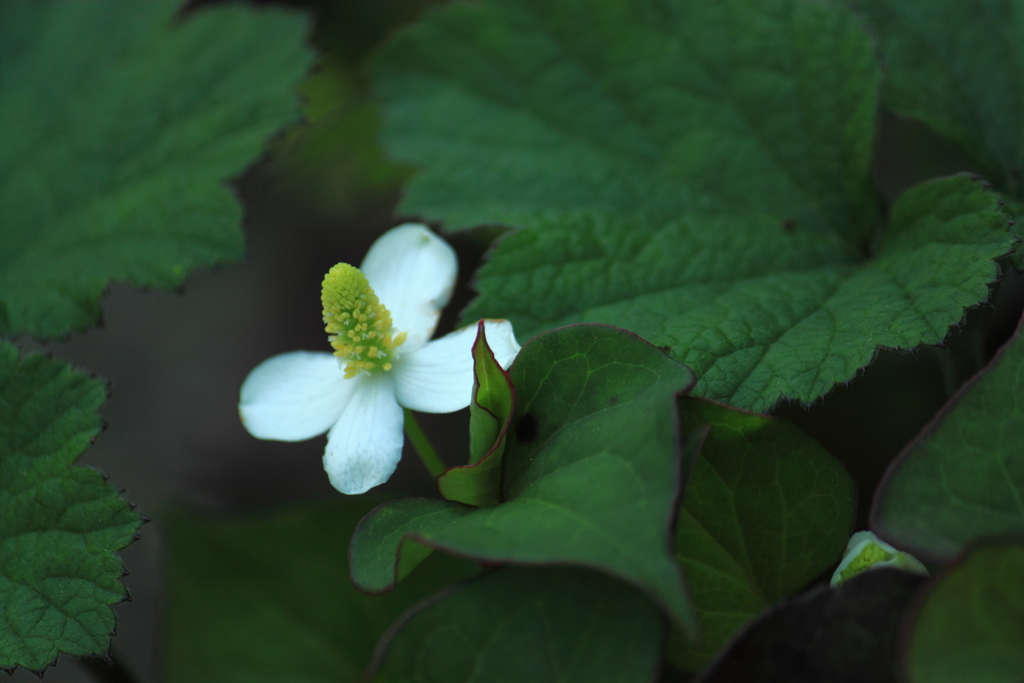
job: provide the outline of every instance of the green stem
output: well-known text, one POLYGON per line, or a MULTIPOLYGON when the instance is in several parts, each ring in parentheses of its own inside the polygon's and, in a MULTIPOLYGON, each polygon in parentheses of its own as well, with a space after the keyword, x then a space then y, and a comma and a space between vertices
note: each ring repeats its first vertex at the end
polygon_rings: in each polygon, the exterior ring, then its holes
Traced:
POLYGON ((446 468, 416 420, 411 410, 404 408, 404 429, 410 441, 424 465, 432 477, 436 478, 445 472, 446 468))

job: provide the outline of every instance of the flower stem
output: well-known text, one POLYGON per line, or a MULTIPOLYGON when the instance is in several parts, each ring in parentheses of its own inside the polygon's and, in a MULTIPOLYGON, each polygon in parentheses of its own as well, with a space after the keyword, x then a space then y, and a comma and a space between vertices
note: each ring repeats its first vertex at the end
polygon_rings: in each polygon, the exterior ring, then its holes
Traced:
POLYGON ((418 455, 431 476, 435 478, 443 474, 446 468, 416 420, 411 410, 404 408, 404 428, 407 435, 418 455))

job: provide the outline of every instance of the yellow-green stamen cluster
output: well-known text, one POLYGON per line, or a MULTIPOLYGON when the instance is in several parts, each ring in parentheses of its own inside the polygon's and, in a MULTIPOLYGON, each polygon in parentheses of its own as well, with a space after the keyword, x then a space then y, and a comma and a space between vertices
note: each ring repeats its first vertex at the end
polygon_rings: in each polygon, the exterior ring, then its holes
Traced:
POLYGON ((875 543, 868 543, 848 565, 844 568, 840 574, 840 581, 845 581, 853 576, 862 572, 881 562, 885 562, 892 559, 894 555, 890 553, 875 543))
POLYGON ((395 335, 390 313, 373 291, 363 273, 349 264, 339 263, 330 269, 323 280, 321 297, 325 330, 329 335, 328 340, 335 350, 334 355, 345 361, 345 378, 352 378, 361 372, 386 371, 392 370, 393 351, 405 341, 406 332, 395 335))

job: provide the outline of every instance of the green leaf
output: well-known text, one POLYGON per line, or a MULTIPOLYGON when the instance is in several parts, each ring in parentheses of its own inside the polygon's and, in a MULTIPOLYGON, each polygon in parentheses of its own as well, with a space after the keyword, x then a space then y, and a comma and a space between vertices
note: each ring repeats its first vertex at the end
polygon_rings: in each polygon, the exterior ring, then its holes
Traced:
POLYGON ((700 679, 701 683, 793 683, 797 681, 827 681, 831 683, 898 683, 894 662, 902 613, 924 579, 917 575, 887 568, 864 573, 833 589, 823 587, 779 605, 752 624, 738 636, 700 679))
POLYGON ((290 88, 310 64, 311 55, 302 42, 307 23, 299 16, 281 11, 225 5, 194 11, 181 21, 177 16, 182 2, 167 0, 127 3, 116 0, 67 0, 41 3, 28 0, 0 2, 0 129, 5 130, 0 150, 0 334, 56 337, 93 325, 101 315, 99 299, 109 280, 168 289, 181 286, 189 268, 239 259, 244 249, 240 206, 224 181, 237 175, 259 155, 270 134, 297 117, 297 102, 290 88))
POLYGON ((921 189, 895 208, 888 232, 914 232, 913 239, 886 239, 869 261, 864 255, 879 227, 869 171, 880 76, 872 44, 856 17, 836 3, 801 0, 651 0, 625 3, 606 0, 496 0, 452 6, 399 35, 376 65, 377 90, 385 105, 385 142, 393 155, 422 167, 409 186, 402 208, 457 227, 496 222, 526 228, 500 242, 476 278, 480 295, 465 313, 466 318, 505 317, 525 336, 575 322, 600 322, 631 329, 691 366, 701 380, 694 393, 753 410, 767 410, 784 396, 810 403, 869 363, 879 345, 901 349, 939 342, 967 307, 983 302, 997 270, 990 261, 1009 252, 1013 242, 992 200, 962 179, 921 189))
POLYGON ((682 219, 666 222, 652 232, 634 229, 629 221, 583 216, 547 231, 523 230, 504 239, 476 278, 480 296, 464 314, 469 317, 507 316, 521 335, 572 322, 608 322, 631 329, 655 344, 671 347, 673 356, 690 366, 700 379, 693 393, 751 410, 768 410, 783 396, 811 403, 870 363, 879 346, 905 349, 940 342, 964 314, 964 308, 984 301, 999 271, 993 260, 1009 252, 1014 241, 994 195, 965 175, 925 183, 904 193, 892 208, 888 229, 871 260, 856 259, 805 230, 787 233, 771 220, 682 219))
POLYGON ((908 683, 952 683, 962 681, 977 683, 1019 683, 1024 677, 1024 542, 1017 540, 972 548, 952 569, 932 582, 909 621, 904 662, 908 683))
POLYGON ((692 672, 703 668, 743 626, 774 603, 797 592, 840 560, 852 529, 856 508, 856 487, 840 463, 807 434, 785 420, 741 412, 700 399, 685 397, 678 400, 683 434, 703 424, 712 425, 684 493, 676 529, 676 554, 693 597, 701 636, 699 643, 690 644, 677 634, 669 640, 667 657, 675 666, 692 672))
POLYGON ((100 473, 93 469, 72 465, 102 429, 98 409, 107 395, 104 383, 73 370, 68 364, 39 355, 20 357, 16 346, 0 341, 0 606, 0 670, 19 666, 38 671, 55 661, 59 653, 81 656, 106 655, 116 618, 110 606, 124 600, 127 593, 121 581, 125 568, 115 553, 132 542, 143 520, 100 473))
POLYGON ((439 555, 426 563, 418 574, 388 596, 368 596, 356 591, 346 576, 347 541, 359 518, 373 505, 362 498, 324 503, 307 503, 249 516, 217 517, 174 510, 158 521, 166 530, 169 552, 166 669, 166 679, 171 683, 211 680, 242 683, 278 683, 285 680, 297 683, 339 683, 359 681, 377 640, 400 613, 425 596, 476 571, 470 563, 439 555))
POLYGON ((451 468, 437 478, 437 486, 444 499, 476 506, 495 505, 500 502, 501 470, 507 435, 512 420, 515 404, 515 389, 508 374, 495 359, 486 341, 484 321, 478 322, 478 335, 473 347, 474 367, 473 399, 470 404, 470 465, 451 468))
POLYGON ((1024 385, 1020 384, 1024 366, 1024 341, 1020 327, 983 372, 961 388, 930 424, 895 460, 876 491, 871 514, 871 528, 888 542, 923 559, 952 558, 977 537, 1010 532, 1024 533, 1024 455, 1019 444, 1024 433, 1024 385))
MULTIPOLYGON (((522 348, 510 371, 517 396, 513 425, 505 449, 501 505, 477 509, 449 501, 409 499, 386 503, 361 522, 352 539, 350 571, 355 584, 371 592, 388 590, 414 567, 427 546, 490 562, 575 565, 595 568, 634 584, 660 604, 683 630, 693 626, 690 605, 670 549, 670 535, 680 483, 680 451, 674 397, 692 384, 691 371, 631 334, 608 326, 573 326, 537 336, 522 348)), ((681 457, 693 458, 695 447, 691 446, 681 457)))
POLYGON ((713 3, 660 0, 624 3, 605 0, 495 0, 446 8, 396 36, 375 65, 377 91, 385 105, 385 143, 394 156, 423 167, 409 186, 401 208, 460 228, 495 221, 518 226, 550 228, 542 218, 562 218, 579 211, 630 217, 642 210, 662 219, 711 204, 728 205, 795 222, 815 233, 835 232, 852 243, 863 244, 875 228, 876 215, 869 174, 879 73, 870 41, 855 18, 835 4, 799 0, 727 0, 713 3))
POLYGON ((1019 99, 1024 78, 1024 61, 1018 47, 1024 42, 1024 5, 1018 0, 853 0, 853 5, 865 16, 878 36, 886 65, 883 106, 899 115, 919 119, 949 139, 993 181, 1019 198, 1024 190, 1024 103, 1019 99))
POLYGON ((660 645, 664 629, 657 609, 637 591, 617 581, 592 572, 566 568, 532 569, 510 567, 493 571, 426 604, 406 616, 377 654, 378 663, 373 683, 479 681, 500 683, 635 683, 655 680, 660 664, 660 645))

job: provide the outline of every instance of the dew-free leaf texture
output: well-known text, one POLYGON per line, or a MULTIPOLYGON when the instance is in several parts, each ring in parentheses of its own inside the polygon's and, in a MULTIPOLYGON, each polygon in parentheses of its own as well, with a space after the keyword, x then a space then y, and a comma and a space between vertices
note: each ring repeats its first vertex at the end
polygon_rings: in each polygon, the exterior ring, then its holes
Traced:
POLYGON ((346 683, 360 680, 378 639, 398 615, 419 600, 475 571, 472 564, 441 555, 431 559, 396 591, 385 596, 364 596, 347 580, 347 541, 360 517, 372 507, 372 502, 360 499, 304 504, 243 516, 220 517, 176 510, 156 519, 166 532, 169 554, 167 619, 166 680, 172 683, 219 680, 228 683, 346 683))
POLYGON ((753 410, 768 410, 781 396, 812 402, 870 362, 878 346, 908 348, 941 341, 966 307, 982 302, 997 271, 991 260, 1009 252, 1013 242, 994 206, 963 180, 922 190, 895 206, 886 239, 867 257, 880 224, 869 172, 880 77, 873 45, 858 17, 838 3, 802 0, 644 0, 626 3, 607 0, 495 0, 453 6, 399 34, 375 66, 376 86, 385 108, 385 144, 392 154, 419 167, 401 207, 456 227, 499 222, 522 229, 499 243, 476 278, 479 294, 465 318, 508 317, 522 336, 574 322, 601 322, 631 329, 693 368, 700 381, 694 393, 753 410))
POLYGON ((692 368, 699 379, 693 393, 750 410, 768 410, 783 396, 809 402, 828 392, 837 382, 847 381, 872 360, 878 346, 905 348, 940 342, 968 307, 988 298, 988 284, 998 277, 994 259, 1010 251, 1013 241, 995 195, 966 176, 953 176, 917 186, 900 197, 891 210, 888 227, 872 259, 860 260, 806 230, 788 233, 772 219, 721 217, 712 220, 682 219, 666 222, 650 232, 636 228, 630 221, 583 215, 552 230, 523 230, 504 239, 478 274, 479 296, 466 316, 506 316, 521 334, 572 322, 609 322, 630 329, 656 344, 671 347, 672 355, 692 368))
POLYGON ((111 606, 127 597, 121 579, 125 568, 115 553, 130 544, 143 520, 97 470, 73 465, 102 427, 97 411, 107 395, 104 383, 73 370, 68 364, 38 354, 20 357, 16 346, 0 341, 0 607, 0 668, 22 667, 41 671, 62 653, 78 656, 106 654, 115 620, 111 606))
POLYGON ((240 259, 244 245, 240 228, 241 208, 225 182, 255 160, 271 134, 297 117, 297 99, 290 89, 310 64, 311 54, 304 44, 305 19, 290 12, 225 4, 178 17, 181 1, 121 2, 117 0, 12 1, 0 3, 0 185, 0 334, 57 337, 95 324, 100 316, 100 295, 110 280, 163 288, 179 287, 192 267, 240 259))
POLYGON ((657 608, 636 590, 610 578, 584 570, 564 568, 509 568, 493 571, 436 599, 408 615, 377 654, 378 664, 372 683, 522 683, 638 683, 655 680, 659 667, 663 623, 657 608))
POLYGON ((909 683, 955 683, 961 681, 976 683, 1019 683, 1024 677, 1024 541, 1019 540, 989 544, 973 548, 950 570, 933 582, 911 618, 903 661, 909 683))
POLYGON ((376 87, 385 107, 385 145, 397 157, 423 167, 409 186, 402 208, 459 228, 489 222, 535 227, 544 214, 563 216, 580 210, 630 216, 643 209, 662 219, 715 202, 741 206, 779 219, 788 218, 813 231, 834 232, 855 244, 863 243, 875 226, 869 171, 879 73, 870 42, 856 18, 835 4, 802 0, 728 0, 713 3, 684 0, 648 0, 626 3, 603 0, 491 0, 485 3, 464 3, 435 13, 396 37, 375 67, 376 87))
POLYGON ((1020 447, 1024 431, 1024 340, 1019 326, 1015 335, 1006 343, 989 365, 958 392, 929 425, 895 460, 876 492, 871 515, 871 528, 891 544, 920 558, 951 559, 978 537, 1003 533, 1024 533, 1024 450, 1020 447))
POLYGON ((833 683, 897 683, 895 660, 901 615, 924 578, 915 574, 887 568, 869 571, 855 577, 834 589, 823 586, 780 605, 749 626, 699 679, 699 683, 819 683, 826 681, 833 683))
POLYGON ((691 458, 697 445, 681 450, 674 397, 692 385, 691 371, 629 332, 605 326, 578 325, 539 335, 525 345, 509 371, 516 390, 516 406, 503 463, 502 502, 495 507, 477 508, 435 499, 407 499, 386 503, 367 516, 354 533, 350 553, 352 578, 364 591, 387 591, 415 565, 424 545, 491 562, 589 566, 632 583, 657 601, 683 630, 692 627, 692 613, 679 571, 671 553, 670 535, 680 484, 680 458, 691 458))
POLYGON ((1024 56, 1024 3, 1019 0, 853 0, 852 5, 863 14, 878 37, 886 68, 882 106, 900 115, 919 119, 954 142, 966 156, 981 167, 990 180, 1019 197, 1024 191, 1024 56))
POLYGON ((852 530, 856 508, 856 487, 840 463, 812 438, 787 421, 738 411, 702 399, 683 397, 678 401, 683 433, 705 423, 711 426, 682 498, 676 530, 676 556, 680 562, 698 615, 700 642, 692 644, 677 635, 670 639, 666 656, 679 668, 695 671, 705 666, 741 627, 776 602, 793 594, 839 561, 852 530))

